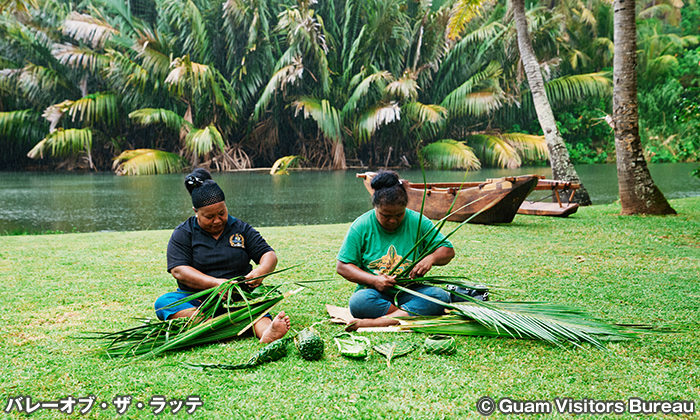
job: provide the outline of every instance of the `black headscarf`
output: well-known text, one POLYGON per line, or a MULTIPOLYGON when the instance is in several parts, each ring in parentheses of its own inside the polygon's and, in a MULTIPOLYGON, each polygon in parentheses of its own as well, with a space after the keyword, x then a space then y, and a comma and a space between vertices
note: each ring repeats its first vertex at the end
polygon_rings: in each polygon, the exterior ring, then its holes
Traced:
POLYGON ((193 207, 196 209, 204 207, 224 201, 225 201, 224 193, 217 183, 213 181, 209 172, 201 168, 196 169, 185 178, 185 185, 191 196, 193 207))

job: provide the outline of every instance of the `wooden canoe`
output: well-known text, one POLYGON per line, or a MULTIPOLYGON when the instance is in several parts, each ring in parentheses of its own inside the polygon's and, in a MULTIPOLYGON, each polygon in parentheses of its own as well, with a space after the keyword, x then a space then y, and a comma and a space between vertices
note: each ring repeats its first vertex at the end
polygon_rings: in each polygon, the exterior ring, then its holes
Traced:
POLYGON ((518 214, 544 216, 557 217, 566 217, 574 213, 578 210, 579 204, 570 202, 576 189, 580 189, 580 184, 563 181, 540 179, 534 190, 552 190, 554 198, 556 198, 556 202, 536 202, 525 200, 516 213, 518 214), (571 190, 571 194, 568 198, 568 202, 562 202, 560 194, 560 191, 568 191, 571 190))
MULTIPOLYGON (((533 191, 537 184, 539 176, 535 175, 524 175, 494 179, 489 179, 485 182, 443 183, 418 184, 402 180, 408 194, 407 208, 420 212, 424 194, 426 190, 424 213, 428 218, 438 220, 446 216, 451 204, 455 202, 451 215, 447 220, 458 222, 464 221, 482 209, 487 208, 468 223, 483 224, 510 223, 526 197, 533 191)), ((371 172, 361 173, 356 176, 364 179, 364 185, 370 194, 374 193, 370 184, 375 173, 371 172)))

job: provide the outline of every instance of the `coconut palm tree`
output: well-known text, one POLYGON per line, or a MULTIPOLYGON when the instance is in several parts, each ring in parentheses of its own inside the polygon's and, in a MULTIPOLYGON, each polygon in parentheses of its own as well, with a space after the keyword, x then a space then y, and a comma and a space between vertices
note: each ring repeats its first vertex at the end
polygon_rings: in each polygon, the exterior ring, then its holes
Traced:
POLYGON ((615 41, 613 112, 615 134, 618 180, 622 215, 638 214, 654 214, 658 215, 677 214, 654 183, 648 170, 639 135, 637 99, 637 75, 636 70, 637 58, 635 1, 614 0, 614 37, 615 41))
POLYGON ((574 167, 571 162, 567 148, 557 126, 546 92, 538 61, 535 55, 530 39, 525 11, 524 0, 513 0, 512 3, 515 22, 518 34, 518 43, 520 54, 527 77, 540 124, 542 128, 549 150, 549 157, 554 179, 573 182, 581 184, 581 188, 576 191, 575 200, 583 205, 591 205, 590 197, 582 184, 574 167))

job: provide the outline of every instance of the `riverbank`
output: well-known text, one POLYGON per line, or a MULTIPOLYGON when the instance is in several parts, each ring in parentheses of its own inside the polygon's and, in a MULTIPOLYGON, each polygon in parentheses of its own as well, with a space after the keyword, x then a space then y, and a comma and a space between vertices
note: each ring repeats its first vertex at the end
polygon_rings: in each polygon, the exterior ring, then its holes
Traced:
MULTIPOLYGON (((577 306, 604 320, 625 323, 695 325, 675 334, 646 335, 636 341, 609 343, 606 350, 562 349, 527 340, 457 337, 458 354, 451 356, 428 355, 420 350, 394 361, 390 369, 376 352, 368 361, 352 361, 339 356, 331 337, 342 328, 325 324, 316 327, 326 343, 325 357, 319 362, 304 362, 294 350, 282 360, 247 371, 201 373, 180 368, 179 362, 240 363, 260 347, 253 339, 243 339, 176 353, 126 366, 88 353, 96 344, 70 338, 87 331, 113 331, 137 325, 135 318, 152 316, 152 302, 157 296, 174 288, 174 281, 165 271, 165 250, 170 230, 0 237, 0 274, 3 280, 0 334, 0 395, 4 409, 12 396, 30 396, 34 402, 93 396, 110 404, 106 411, 93 406, 90 418, 116 418, 112 399, 121 394, 134 397, 127 418, 152 418, 154 408, 147 405, 152 396, 183 400, 197 394, 203 402, 192 418, 420 419, 477 417, 476 402, 481 397, 550 400, 560 397, 623 401, 635 396, 647 400, 695 400, 697 410, 700 387, 700 335, 697 330, 700 314, 700 196, 670 201, 680 215, 672 217, 620 217, 616 204, 584 208, 568 219, 517 216, 512 224, 499 226, 466 225, 452 238, 458 252, 454 262, 435 271, 443 275, 466 274, 475 280, 501 285, 492 295, 497 300, 549 301, 577 306), (135 407, 138 400, 147 404, 141 411, 135 407)), ((268 283, 317 279, 331 279, 282 302, 277 309, 285 309, 297 330, 327 318, 323 304, 345 305, 354 287, 334 274, 335 257, 349 224, 308 226, 266 227, 259 229, 278 252, 281 268, 303 262, 301 267, 269 279, 268 283)), ((399 339, 422 343, 424 336, 417 334, 364 334, 375 344, 399 339)), ((67 418, 56 409, 36 409, 31 418, 67 418)), ((14 410, 8 414, 10 418, 25 417, 14 410)))

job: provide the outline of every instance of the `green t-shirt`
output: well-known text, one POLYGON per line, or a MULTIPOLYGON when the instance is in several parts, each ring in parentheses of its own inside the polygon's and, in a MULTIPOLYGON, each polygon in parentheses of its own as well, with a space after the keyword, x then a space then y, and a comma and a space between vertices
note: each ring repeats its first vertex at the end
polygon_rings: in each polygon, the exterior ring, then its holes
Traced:
MULTIPOLYGON (((389 232, 382 227, 376 217, 374 208, 356 219, 351 226, 345 238, 337 258, 340 262, 353 264, 365 271, 376 275, 389 272, 411 249, 419 238, 434 227, 433 223, 426 217, 415 211, 407 209, 404 219, 399 227, 394 232, 389 232), (420 221, 421 235, 417 237, 419 219, 420 221)), ((419 247, 402 265, 394 274, 400 274, 403 268, 411 264, 423 249, 419 247)), ((433 240, 433 244, 441 243, 441 246, 452 248, 452 244, 439 232, 437 237, 433 240)))

